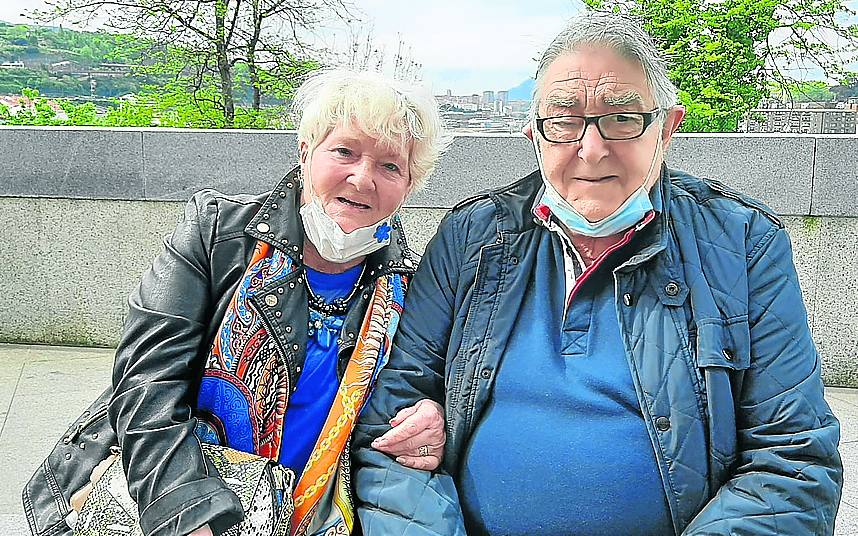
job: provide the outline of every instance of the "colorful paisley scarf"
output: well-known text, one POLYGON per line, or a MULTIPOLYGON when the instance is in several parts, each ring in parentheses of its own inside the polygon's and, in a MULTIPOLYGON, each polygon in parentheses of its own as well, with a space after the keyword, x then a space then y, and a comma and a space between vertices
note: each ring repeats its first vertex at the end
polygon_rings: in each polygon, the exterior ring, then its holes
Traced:
MULTIPOLYGON (((228 446, 277 460, 282 446, 285 414, 291 389, 282 350, 269 333, 259 313, 248 300, 261 290, 295 271, 292 259, 266 242, 259 241, 246 271, 229 305, 206 363, 198 398, 196 434, 204 441, 228 446)), ((351 494, 349 440, 358 415, 369 396, 379 371, 387 363, 393 337, 401 315, 408 277, 398 274, 390 274, 377 279, 357 340, 328 416, 300 480, 293 493, 295 508, 291 532, 292 536, 350 534, 354 525, 354 507, 351 494)))

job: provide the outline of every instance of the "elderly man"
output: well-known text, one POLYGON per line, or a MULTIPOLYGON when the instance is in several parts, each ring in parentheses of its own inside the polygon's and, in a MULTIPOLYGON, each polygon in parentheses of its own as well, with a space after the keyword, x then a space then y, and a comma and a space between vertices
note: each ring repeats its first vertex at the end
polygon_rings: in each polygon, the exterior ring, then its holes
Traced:
POLYGON ((534 144, 540 170, 514 184, 460 203, 444 219, 413 281, 391 359, 363 416, 357 443, 356 487, 363 530, 368 535, 560 535, 662 535, 671 534, 788 535, 832 534, 842 481, 838 423, 823 398, 819 358, 812 342, 786 231, 770 209, 720 184, 665 168, 662 155, 684 116, 662 59, 638 22, 613 14, 585 14, 573 19, 543 54, 538 68, 531 126, 525 131, 534 144), (443 471, 434 474, 402 467, 369 446, 398 410, 428 396, 446 405, 447 441, 443 471))

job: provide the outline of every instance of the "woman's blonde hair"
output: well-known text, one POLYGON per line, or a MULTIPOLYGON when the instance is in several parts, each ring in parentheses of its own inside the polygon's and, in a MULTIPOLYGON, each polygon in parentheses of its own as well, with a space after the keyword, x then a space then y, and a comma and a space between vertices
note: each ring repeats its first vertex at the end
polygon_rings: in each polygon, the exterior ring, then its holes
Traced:
POLYGON ((340 69, 320 70, 306 80, 297 91, 292 104, 293 116, 298 124, 298 141, 308 143, 308 159, 315 149, 338 124, 351 124, 380 141, 402 150, 407 150, 408 143, 412 142, 409 158, 409 171, 412 182, 412 192, 422 187, 434 168, 440 155, 450 142, 445 134, 437 103, 432 95, 423 88, 392 79, 375 72, 340 69))

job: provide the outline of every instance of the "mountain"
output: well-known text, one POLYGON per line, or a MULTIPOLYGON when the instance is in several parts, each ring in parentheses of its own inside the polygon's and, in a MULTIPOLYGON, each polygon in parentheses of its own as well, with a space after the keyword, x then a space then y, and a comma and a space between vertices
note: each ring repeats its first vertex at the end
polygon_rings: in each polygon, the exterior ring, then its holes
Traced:
POLYGON ((521 100, 530 101, 532 97, 532 93, 535 85, 535 80, 531 79, 527 79, 515 87, 508 90, 508 96, 509 100, 521 100))

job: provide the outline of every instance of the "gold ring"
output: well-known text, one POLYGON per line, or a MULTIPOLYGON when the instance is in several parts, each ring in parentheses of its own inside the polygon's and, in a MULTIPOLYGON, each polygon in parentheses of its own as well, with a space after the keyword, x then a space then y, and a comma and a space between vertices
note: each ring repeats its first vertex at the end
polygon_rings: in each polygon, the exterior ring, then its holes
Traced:
POLYGON ((429 455, 429 446, 427 445, 423 445, 418 448, 418 452, 421 457, 425 457, 429 455))

